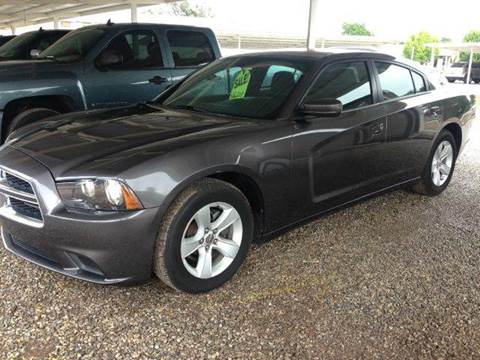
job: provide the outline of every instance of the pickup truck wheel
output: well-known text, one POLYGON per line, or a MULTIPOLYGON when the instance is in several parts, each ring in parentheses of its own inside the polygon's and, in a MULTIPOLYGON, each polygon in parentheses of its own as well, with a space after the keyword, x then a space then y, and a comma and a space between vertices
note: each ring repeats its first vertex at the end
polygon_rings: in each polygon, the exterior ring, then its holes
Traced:
POLYGON ((167 285, 175 289, 191 293, 197 293, 211 290, 220 286, 231 278, 238 270, 246 258, 253 236, 253 215, 248 201, 241 191, 228 183, 214 179, 205 179, 192 185, 183 191, 174 201, 165 214, 157 239, 154 260, 154 273, 167 285))
POLYGON ((25 126, 44 119, 55 116, 59 114, 59 112, 50 109, 44 108, 34 108, 22 112, 18 114, 13 118, 8 127, 7 135, 21 127, 25 126))
POLYGON ((414 185, 413 184, 412 190, 417 193, 429 196, 435 196, 440 194, 446 189, 450 182, 453 175, 458 150, 456 142, 452 134, 447 130, 443 130, 438 137, 433 147, 427 163, 423 171, 420 181, 414 185))

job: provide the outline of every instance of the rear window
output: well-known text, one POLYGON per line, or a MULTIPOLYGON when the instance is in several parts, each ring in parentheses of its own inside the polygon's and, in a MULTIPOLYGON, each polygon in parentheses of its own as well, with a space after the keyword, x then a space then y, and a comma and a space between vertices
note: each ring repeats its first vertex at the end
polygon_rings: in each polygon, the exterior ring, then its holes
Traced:
POLYGON ((175 66, 180 67, 198 66, 199 65, 211 62, 215 59, 214 53, 209 40, 207 36, 203 33, 196 31, 171 30, 167 32, 167 36, 175 66))
POLYGON ((380 81, 384 99, 388 100, 415 94, 415 90, 410 71, 406 68, 394 64, 379 62, 375 62, 380 81))
POLYGON ((415 89, 417 93, 426 91, 426 85, 424 79, 421 75, 417 73, 412 71, 412 77, 414 81, 415 87, 415 89))

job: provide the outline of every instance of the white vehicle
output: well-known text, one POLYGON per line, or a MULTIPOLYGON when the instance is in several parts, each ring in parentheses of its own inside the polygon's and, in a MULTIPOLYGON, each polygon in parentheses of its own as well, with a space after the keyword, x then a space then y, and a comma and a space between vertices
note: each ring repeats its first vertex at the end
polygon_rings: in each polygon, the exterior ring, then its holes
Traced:
POLYGON ((456 80, 465 81, 467 64, 463 62, 456 62, 458 63, 454 63, 451 67, 446 70, 446 74, 445 75, 449 82, 455 82, 456 80))

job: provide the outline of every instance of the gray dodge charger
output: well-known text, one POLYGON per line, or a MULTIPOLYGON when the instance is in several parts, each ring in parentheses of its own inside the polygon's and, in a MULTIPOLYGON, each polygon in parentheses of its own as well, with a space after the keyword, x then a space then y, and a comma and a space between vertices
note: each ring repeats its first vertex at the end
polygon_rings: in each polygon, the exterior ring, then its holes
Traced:
POLYGON ((203 68, 161 94, 155 101, 117 109, 64 115, 23 127, 12 134, 0 151, 0 207, 1 231, 5 247, 18 256, 60 273, 100 284, 138 284, 156 276, 173 288, 192 293, 210 290, 229 280, 240 268, 253 240, 271 238, 285 230, 329 211, 387 190, 405 187, 424 195, 433 196, 443 192, 451 181, 456 159, 466 144, 475 113, 475 97, 437 85, 420 68, 379 52, 280 52, 244 55, 219 60, 203 68))

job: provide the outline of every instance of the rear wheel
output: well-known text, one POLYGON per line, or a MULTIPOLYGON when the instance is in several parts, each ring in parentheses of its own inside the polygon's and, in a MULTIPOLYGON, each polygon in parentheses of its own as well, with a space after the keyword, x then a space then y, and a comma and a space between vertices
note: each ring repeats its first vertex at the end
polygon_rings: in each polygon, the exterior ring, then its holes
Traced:
POLYGON ((237 272, 247 255, 253 236, 253 215, 247 199, 238 189, 227 183, 213 179, 206 179, 191 186, 182 192, 168 210, 160 229, 156 243, 154 271, 157 276, 168 285, 175 289, 193 293, 208 291, 220 286, 231 278, 237 272))
POLYGON ((435 196, 440 194, 446 189, 450 182, 453 175, 458 149, 457 145, 453 136, 448 130, 443 130, 440 134, 434 145, 428 161, 422 174, 420 181, 411 188, 418 193, 430 196, 435 196))
POLYGON ((59 112, 50 109, 44 108, 35 108, 26 110, 18 114, 13 118, 8 127, 7 135, 17 129, 22 127, 47 118, 55 116, 59 114, 59 112))

